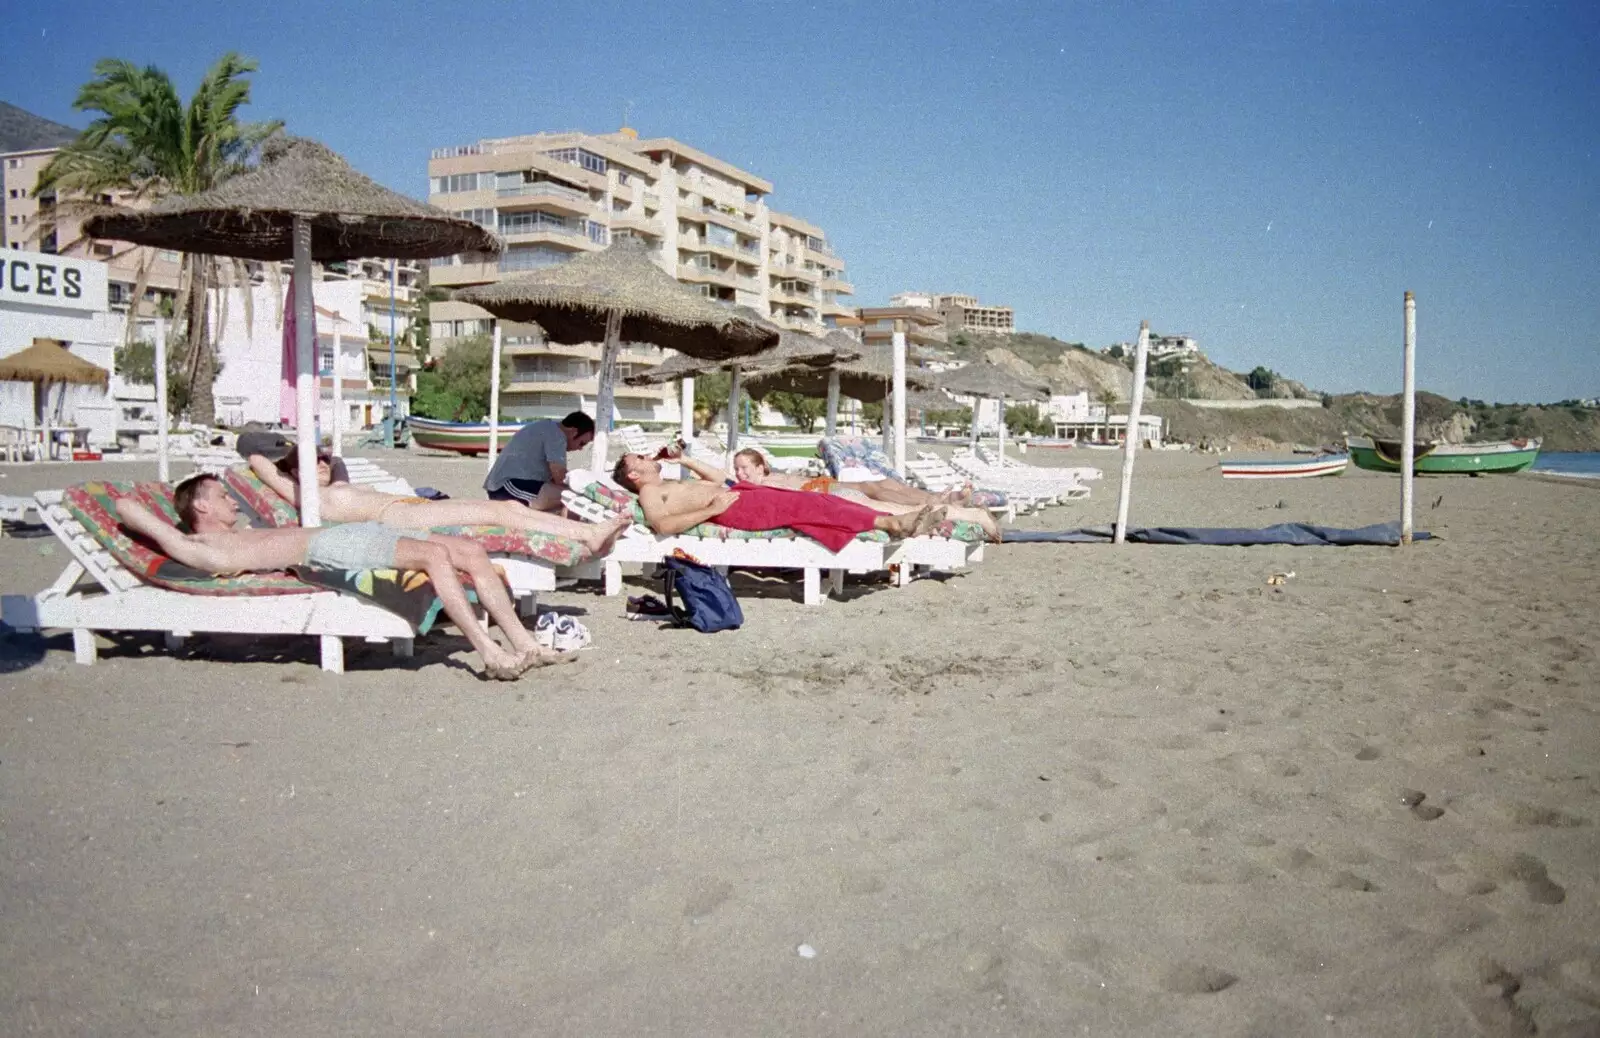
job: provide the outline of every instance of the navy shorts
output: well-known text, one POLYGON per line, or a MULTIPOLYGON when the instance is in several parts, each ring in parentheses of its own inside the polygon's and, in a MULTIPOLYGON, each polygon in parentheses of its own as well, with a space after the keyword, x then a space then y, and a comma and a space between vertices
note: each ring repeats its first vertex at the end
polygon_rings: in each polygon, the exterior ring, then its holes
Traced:
POLYGON ((508 478, 500 489, 488 491, 488 497, 492 500, 513 500, 531 506, 537 498, 540 491, 544 485, 545 481, 521 478, 508 478))

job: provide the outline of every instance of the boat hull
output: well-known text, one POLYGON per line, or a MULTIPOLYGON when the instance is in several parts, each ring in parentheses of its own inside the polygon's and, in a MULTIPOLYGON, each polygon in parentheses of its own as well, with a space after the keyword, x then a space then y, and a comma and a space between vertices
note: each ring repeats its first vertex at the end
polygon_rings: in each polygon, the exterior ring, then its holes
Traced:
MULTIPOLYGON (((1417 444, 1413 473, 1435 475, 1499 473, 1513 473, 1527 469, 1536 461, 1542 441, 1534 439, 1472 444, 1417 444)), ((1353 462, 1361 469, 1384 472, 1401 471, 1399 442, 1349 436, 1346 441, 1353 462)))
MULTIPOLYGON (((407 419, 413 442, 420 448, 469 455, 485 455, 488 450, 490 429, 488 423, 456 423, 413 417, 407 419)), ((498 442, 502 448, 522 426, 521 424, 501 424, 498 429, 498 442)))
POLYGON ((1224 479, 1271 479, 1314 478, 1339 475, 1344 472, 1350 460, 1347 455, 1335 455, 1307 459, 1289 460, 1225 462, 1220 467, 1224 479))

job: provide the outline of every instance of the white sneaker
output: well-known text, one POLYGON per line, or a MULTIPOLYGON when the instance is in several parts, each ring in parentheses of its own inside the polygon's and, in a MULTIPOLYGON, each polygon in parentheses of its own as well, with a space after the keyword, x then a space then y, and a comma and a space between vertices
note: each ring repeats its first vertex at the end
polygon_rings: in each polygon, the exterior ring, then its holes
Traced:
POLYGON ((568 616, 560 616, 555 624, 552 647, 559 652, 573 652, 589 647, 592 642, 589 632, 582 624, 568 616))
POLYGON ((548 649, 553 647, 554 640, 558 623, 564 618, 554 612, 544 612, 539 614, 536 620, 533 633, 536 642, 540 647, 548 649))

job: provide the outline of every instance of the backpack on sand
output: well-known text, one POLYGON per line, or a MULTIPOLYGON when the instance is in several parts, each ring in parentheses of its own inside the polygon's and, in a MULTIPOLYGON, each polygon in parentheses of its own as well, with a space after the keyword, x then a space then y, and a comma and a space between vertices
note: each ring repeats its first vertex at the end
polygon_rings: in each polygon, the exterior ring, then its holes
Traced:
POLYGON ((687 626, 703 633, 712 633, 741 627, 744 617, 727 577, 713 569, 691 559, 674 555, 662 560, 665 599, 673 620, 679 626, 687 626))

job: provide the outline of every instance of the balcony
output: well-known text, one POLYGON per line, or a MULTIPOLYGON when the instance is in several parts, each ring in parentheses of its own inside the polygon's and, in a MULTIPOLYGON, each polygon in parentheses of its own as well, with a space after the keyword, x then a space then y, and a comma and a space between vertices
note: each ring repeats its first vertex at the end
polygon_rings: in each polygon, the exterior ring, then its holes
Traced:
POLYGON ((694 211, 696 215, 728 228, 758 239, 761 234, 761 229, 751 220, 742 215, 726 213, 719 209, 711 206, 704 206, 694 211))
POLYGON ((719 269, 712 267, 705 267, 695 264, 687 264, 679 263, 678 268, 678 278, 684 281, 713 284, 731 288, 748 287, 754 279, 740 278, 732 269, 719 269))
POLYGON ((824 277, 821 282, 823 289, 846 295, 854 295, 854 287, 852 283, 836 277, 824 277))
POLYGON ((577 215, 591 215, 598 207, 587 193, 550 182, 535 182, 495 190, 497 207, 506 212, 541 207, 577 215))
POLYGON ((659 210, 661 203, 661 196, 656 192, 648 190, 641 191, 642 200, 647 207, 652 207, 659 210))
POLYGON ((614 232, 622 230, 630 230, 658 238, 663 235, 663 228, 658 220, 633 211, 627 212, 614 212, 611 217, 611 227, 614 232))
POLYGON ((446 287, 455 287, 485 283, 497 280, 500 272, 498 262, 447 265, 436 263, 431 265, 429 271, 429 282, 431 286, 446 287))

